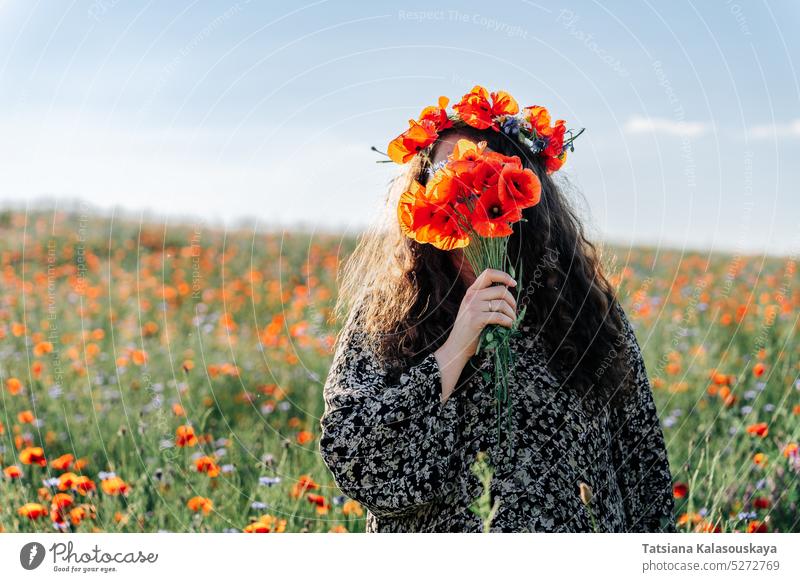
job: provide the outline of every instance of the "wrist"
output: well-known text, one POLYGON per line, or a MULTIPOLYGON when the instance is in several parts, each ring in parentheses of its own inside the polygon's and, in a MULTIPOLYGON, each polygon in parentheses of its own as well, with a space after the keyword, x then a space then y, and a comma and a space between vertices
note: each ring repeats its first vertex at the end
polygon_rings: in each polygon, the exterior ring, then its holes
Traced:
POLYGON ((466 353, 466 350, 455 348, 449 341, 445 341, 443 345, 441 346, 434 352, 441 368, 456 368, 460 371, 466 364, 469 359, 469 354, 466 353))

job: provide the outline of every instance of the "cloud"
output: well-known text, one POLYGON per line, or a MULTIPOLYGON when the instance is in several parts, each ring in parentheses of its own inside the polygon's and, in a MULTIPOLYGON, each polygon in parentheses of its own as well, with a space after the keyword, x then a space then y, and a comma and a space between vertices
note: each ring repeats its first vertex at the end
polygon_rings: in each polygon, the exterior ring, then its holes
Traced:
POLYGON ((756 139, 760 139, 795 138, 800 137, 800 119, 796 119, 792 121, 784 124, 763 124, 754 126, 749 130, 750 136, 756 139))
POLYGON ((631 116, 624 126, 624 130, 630 134, 653 133, 658 133, 677 136, 698 137, 707 133, 711 128, 710 124, 703 122, 695 122, 677 121, 664 118, 636 116, 631 116))

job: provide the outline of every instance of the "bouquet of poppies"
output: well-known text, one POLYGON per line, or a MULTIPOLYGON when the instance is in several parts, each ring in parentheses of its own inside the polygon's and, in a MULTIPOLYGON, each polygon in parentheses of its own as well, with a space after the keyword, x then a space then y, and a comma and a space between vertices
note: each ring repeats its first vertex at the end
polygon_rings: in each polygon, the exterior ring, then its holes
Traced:
MULTIPOLYGON (((533 171, 523 166, 519 156, 506 156, 487 149, 486 142, 476 143, 463 139, 458 141, 446 162, 430 169, 433 173, 425 186, 415 180, 400 199, 397 211, 401 230, 408 236, 421 243, 431 244, 443 250, 462 249, 474 272, 479 273, 488 268, 506 271, 519 282, 521 277, 516 266, 511 264, 507 252, 508 242, 515 223, 523 220, 522 211, 537 204, 541 195, 541 183, 533 171)), ((542 157, 544 170, 549 174, 561 168, 574 141, 584 130, 573 133, 560 118, 552 124, 548 110, 541 106, 520 107, 515 99, 505 91, 491 92, 480 86, 476 86, 453 106, 453 112, 447 112, 448 98, 440 97, 437 105, 424 108, 416 120, 411 119, 407 130, 390 142, 387 155, 395 163, 404 164, 419 156, 427 159, 441 132, 459 122, 478 129, 500 132, 515 140, 533 156, 542 157)), ((512 355, 509 344, 524 317, 523 307, 511 329, 494 324, 483 329, 476 352, 491 351, 494 365, 494 382, 498 412, 498 434, 502 428, 503 416, 510 421, 509 375, 512 365, 512 355)), ((484 372, 484 379, 490 380, 489 372, 484 372)))
MULTIPOLYGON (((456 144, 446 164, 437 170, 424 187, 416 179, 409 190, 402 194, 398 207, 398 217, 402 231, 408 236, 421 243, 428 243, 444 250, 462 249, 474 272, 479 273, 488 268, 503 270, 516 278, 516 269, 509 261, 507 247, 513 224, 523 219, 521 210, 538 204, 542 185, 534 172, 522 166, 520 158, 507 156, 487 150, 485 142, 475 143, 462 138, 456 144)), ((509 371, 512 363, 509 342, 525 314, 523 307, 511 329, 494 324, 483 329, 477 351, 486 350, 493 354, 494 380, 498 410, 498 431, 500 431, 504 411, 506 419, 510 419, 509 371)))

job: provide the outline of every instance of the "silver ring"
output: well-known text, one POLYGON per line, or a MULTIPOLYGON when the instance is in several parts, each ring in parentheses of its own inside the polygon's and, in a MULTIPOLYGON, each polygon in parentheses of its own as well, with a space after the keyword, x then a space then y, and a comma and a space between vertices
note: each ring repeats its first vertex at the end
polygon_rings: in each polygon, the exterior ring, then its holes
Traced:
POLYGON ((493 312, 497 311, 494 308, 494 300, 489 300, 490 307, 490 311, 493 312))

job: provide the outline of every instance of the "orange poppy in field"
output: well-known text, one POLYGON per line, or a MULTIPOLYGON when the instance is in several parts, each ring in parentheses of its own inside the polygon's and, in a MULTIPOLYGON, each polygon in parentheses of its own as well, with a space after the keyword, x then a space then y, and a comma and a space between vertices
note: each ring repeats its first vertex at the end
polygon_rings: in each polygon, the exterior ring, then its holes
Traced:
POLYGON ((298 481, 294 484, 290 495, 294 498, 298 498, 309 490, 314 490, 319 488, 319 485, 312 479, 310 475, 306 474, 299 477, 298 481))
POLYGON ((59 476, 59 482, 58 486, 59 490, 64 491, 72 489, 74 484, 78 477, 75 473, 71 472, 66 472, 59 476))
POLYGON ((18 514, 23 517, 26 517, 31 520, 35 520, 48 515, 48 510, 42 505, 38 503, 25 503, 22 507, 18 509, 18 514))
POLYGON ((35 417, 31 410, 26 410, 18 413, 17 418, 20 423, 24 424, 28 423, 32 423, 35 421, 35 417))
POLYGON ((767 533, 768 531, 767 525, 763 522, 757 520, 753 520, 748 523, 747 530, 748 533, 767 533))
POLYGON ((176 430, 176 444, 178 447, 195 446, 197 445, 198 441, 192 426, 188 425, 181 425, 176 430))
POLYGON ((72 496, 68 494, 64 493, 58 493, 53 496, 51 503, 51 508, 57 510, 62 510, 72 505, 74 500, 72 496))
POLYGON ((51 342, 47 341, 43 341, 38 343, 34 346, 33 351, 34 355, 38 357, 53 352, 53 346, 51 342))
POLYGON ((146 363, 148 358, 147 353, 143 350, 133 350, 131 354, 131 358, 134 364, 141 366, 146 363))
POLYGON ((303 445, 313 440, 314 436, 312 432, 305 430, 298 432, 296 437, 298 444, 303 445))
POLYGON ((96 484, 88 476, 82 475, 84 476, 76 476, 71 484, 71 488, 76 491, 83 495, 87 495, 91 492, 96 490, 96 484))
POLYGON ((74 456, 68 453, 61 456, 51 461, 50 466, 54 469, 61 471, 66 471, 70 467, 74 460, 74 456))
POLYGON ((111 495, 127 495, 130 488, 128 484, 120 478, 116 476, 113 476, 101 481, 101 487, 104 493, 111 495))
POLYGON ((17 378, 12 377, 6 380, 6 387, 10 394, 15 395, 19 394, 22 390, 22 385, 21 381, 17 378))
POLYGON ((316 512, 319 514, 326 514, 329 510, 329 505, 325 497, 321 495, 313 494, 307 494, 307 500, 316 506, 316 512))
POLYGON ((470 92, 464 95, 460 101, 452 107, 466 124, 481 130, 489 128, 499 130, 498 124, 494 118, 505 115, 516 115, 519 111, 519 105, 507 92, 501 91, 490 93, 482 86, 476 85, 470 92))
POLYGON ((210 477, 217 477, 220 472, 220 467, 211 456, 201 456, 195 460, 195 467, 198 473, 206 473, 210 477))
POLYGON ((7 478, 12 479, 16 479, 22 477, 22 470, 18 467, 14 465, 10 465, 4 469, 4 474, 7 478))
POLYGON ((764 453, 758 452, 760 453, 756 453, 753 457, 753 462, 758 466, 762 466, 766 465, 768 459, 767 457, 764 453))
POLYGON ((202 511, 204 515, 208 515, 213 508, 213 501, 205 497, 199 496, 195 496, 190 499, 187 503, 187 507, 192 511, 196 513, 202 511))
POLYGON ((756 378, 763 376, 766 370, 766 366, 763 363, 759 362, 753 366, 753 373, 756 378))
POLYGON ((20 452, 19 456, 20 462, 26 465, 31 465, 36 464, 43 467, 46 466, 47 462, 44 456, 43 448, 39 447, 27 447, 20 452))
POLYGON ((747 427, 747 433, 761 438, 765 438, 768 434, 768 426, 766 422, 759 422, 751 425, 747 427))
POLYGON ((281 533, 285 531, 287 522, 287 519, 280 519, 268 514, 264 514, 255 521, 244 528, 244 533, 281 533))
POLYGON ((698 523, 702 521, 702 516, 697 513, 685 513, 679 516, 677 523, 678 526, 683 526, 689 524, 693 525, 698 523))
POLYGON ((438 132, 435 124, 431 121, 426 119, 420 122, 413 120, 409 120, 409 129, 390 142, 387 152, 388 156, 395 162, 399 164, 404 164, 410 160, 422 150, 435 142, 438 137, 438 132))
POLYGON ((800 456, 800 446, 796 443, 790 443, 785 446, 783 450, 783 455, 787 458, 794 456, 800 456))
POLYGON ((86 516, 86 512, 85 508, 81 507, 74 507, 69 512, 69 516, 70 522, 75 526, 79 526, 86 516))
POLYGON ((352 499, 345 502, 342 507, 342 513, 346 516, 353 515, 359 517, 363 515, 363 509, 360 503, 352 499))

